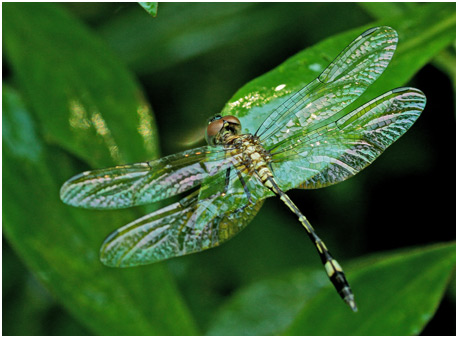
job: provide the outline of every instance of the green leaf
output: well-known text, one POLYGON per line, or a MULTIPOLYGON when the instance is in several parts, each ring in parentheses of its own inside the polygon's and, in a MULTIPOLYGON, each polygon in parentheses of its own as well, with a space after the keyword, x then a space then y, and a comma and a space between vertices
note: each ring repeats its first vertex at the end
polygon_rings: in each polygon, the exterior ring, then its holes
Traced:
POLYGON ((329 286, 329 281, 320 269, 307 269, 301 268, 271 279, 264 279, 241 289, 222 306, 216 314, 207 333, 212 336, 225 335, 239 336, 244 335, 273 335, 278 334, 288 327, 306 303, 311 299, 324 287, 329 286))
POLYGON ((158 3, 156 2, 139 2, 139 3, 152 17, 156 17, 158 8, 158 3))
POLYGON ((456 47, 457 46, 453 45, 443 50, 432 60, 432 64, 446 74, 447 74, 455 89, 456 87, 456 47))
POLYGON ((381 18, 387 18, 399 15, 405 14, 405 13, 418 7, 419 5, 418 3, 410 2, 361 2, 357 4, 367 11, 372 17, 380 19, 381 18))
POLYGON ((303 308, 292 324, 284 333, 288 335, 354 335, 358 336, 381 335, 385 336, 418 335, 434 314, 449 282, 456 263, 456 245, 452 243, 416 249, 382 258, 378 257, 368 259, 358 265, 354 273, 349 273, 349 280, 356 295, 359 310, 357 314, 351 313, 339 303, 334 291, 329 288, 321 292, 303 308))
POLYGON ((455 3, 433 3, 424 6, 420 6, 414 11, 392 18, 373 23, 329 38, 295 55, 273 70, 250 82, 244 86, 231 98, 222 111, 222 115, 235 115, 239 117, 246 131, 254 131, 273 109, 289 97, 289 93, 295 92, 317 77, 326 66, 354 39, 368 28, 383 25, 391 26, 398 32, 399 38, 398 46, 392 61, 382 76, 358 99, 349 108, 354 108, 391 89, 405 85, 431 58, 454 40, 455 36, 455 3))
POLYGON ((59 199, 59 189, 64 177, 68 177, 72 172, 67 155, 57 148, 48 146, 41 137, 38 126, 15 90, 3 86, 3 159, 8 165, 4 166, 3 175, 4 194, 9 197, 3 203, 3 229, 7 238, 29 267, 53 294, 76 317, 96 334, 105 335, 154 335, 195 334, 195 327, 167 271, 161 263, 138 269, 110 269, 101 264, 98 257, 98 247, 111 228, 124 224, 136 216, 135 212, 90 212, 65 206, 59 199))
POLYGON ((94 166, 106 166, 114 163, 143 160, 157 156, 156 132, 152 115, 139 87, 121 63, 80 24, 54 4, 27 4, 11 3, 4 6, 5 52, 22 95, 7 87, 3 87, 3 158, 5 162, 3 181, 4 194, 9 197, 4 202, 3 224, 5 236, 27 265, 62 304, 78 319, 97 335, 157 335, 196 334, 196 326, 165 266, 161 264, 135 269, 122 270, 106 268, 99 262, 98 251, 104 238, 113 230, 139 216, 139 210, 126 210, 115 212, 93 212, 65 206, 59 199, 59 189, 64 181, 79 171, 78 164, 68 151, 94 166))
POLYGON ((440 244, 396 253, 373 256, 349 265, 348 275, 358 302, 359 312, 355 314, 340 300, 335 291, 328 282, 324 272, 316 270, 295 270, 290 273, 270 279, 257 282, 237 292, 220 310, 216 315, 208 333, 212 335, 332 335, 412 335, 419 334, 436 310, 454 270, 455 262, 455 244, 440 244))
MULTIPOLYGON (((394 3, 384 2, 386 3, 376 2, 364 3, 362 2, 358 5, 363 8, 375 18, 379 19, 386 18, 396 15, 408 15, 412 11, 422 5, 416 3, 404 3, 398 2, 394 3)), ((450 48, 443 49, 440 53, 436 55, 432 61, 432 64, 436 67, 440 69, 449 76, 451 82, 456 86, 456 56, 455 54, 456 46, 449 46, 450 48)))
POLYGON ((71 152, 95 167, 144 160, 158 155, 157 136, 152 113, 138 85, 124 67, 101 42, 96 39, 89 31, 56 5, 40 3, 29 4, 11 3, 6 5, 3 25, 5 36, 5 49, 20 86, 39 121, 43 134, 47 141, 58 145, 71 152))

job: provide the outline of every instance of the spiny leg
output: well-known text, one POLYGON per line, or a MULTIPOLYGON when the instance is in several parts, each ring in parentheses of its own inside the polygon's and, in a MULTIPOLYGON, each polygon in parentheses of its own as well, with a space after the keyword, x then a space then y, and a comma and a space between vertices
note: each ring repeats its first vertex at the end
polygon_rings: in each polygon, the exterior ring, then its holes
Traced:
POLYGON ((247 205, 252 202, 251 195, 251 194, 242 175, 240 171, 238 170, 237 169, 237 174, 241 183, 245 193, 248 199, 248 201, 247 205))
POLYGON ((320 256, 323 265, 330 280, 341 297, 350 307, 355 312, 358 310, 355 302, 353 293, 342 269, 340 265, 332 256, 326 247, 323 241, 319 238, 311 224, 309 222, 287 195, 280 189, 273 178, 269 177, 269 180, 272 185, 272 189, 280 198, 297 216, 299 220, 306 230, 309 237, 313 242, 320 256))
MULTIPOLYGON (((246 195, 248 199, 248 204, 252 202, 251 195, 251 194, 241 173, 239 170, 235 169, 243 188, 246 195)), ((230 181, 231 167, 229 167, 226 172, 225 185, 224 189, 222 194, 225 195, 227 192, 229 187, 230 181)))
MULTIPOLYGON (((239 170, 235 169, 237 173, 239 179, 241 183, 245 193, 248 199, 248 202, 243 206, 237 209, 236 212, 242 211, 244 209, 252 202, 251 195, 251 194, 241 173, 239 170)), ((231 175, 231 167, 229 167, 226 171, 225 185, 224 189, 222 193, 224 196, 227 192, 229 187, 231 175)))
POLYGON ((235 210, 235 212, 241 212, 253 202, 251 198, 251 194, 242 175, 240 171, 236 169, 237 174, 240 181, 244 190, 245 194, 246 195, 248 199, 247 203, 243 206, 235 210))
POLYGON ((227 192, 229 187, 230 181, 231 167, 228 167, 228 169, 226 171, 225 185, 224 189, 222 193, 222 195, 226 195, 227 192))

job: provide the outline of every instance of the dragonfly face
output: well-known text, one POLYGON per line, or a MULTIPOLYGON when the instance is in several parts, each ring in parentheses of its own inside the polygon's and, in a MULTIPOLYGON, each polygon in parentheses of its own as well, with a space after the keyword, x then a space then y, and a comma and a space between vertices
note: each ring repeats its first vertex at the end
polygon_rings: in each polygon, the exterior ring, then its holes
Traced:
POLYGON ((180 200, 115 230, 103 243, 100 253, 101 261, 108 266, 125 267, 147 264, 208 249, 219 245, 236 235, 250 222, 261 207, 265 198, 276 195, 297 217, 317 250, 329 278, 344 301, 356 312, 356 306, 353 294, 340 265, 332 256, 309 222, 285 192, 293 188, 311 189, 329 186, 353 176, 374 161, 383 151, 405 133, 420 115, 426 104, 426 98, 420 90, 408 87, 393 89, 348 113, 344 109, 358 98, 380 75, 387 67, 394 53, 398 40, 396 31, 389 27, 377 27, 368 30, 352 41, 317 78, 301 89, 293 93, 266 118, 255 132, 241 135, 241 123, 236 116, 216 116, 208 122, 206 137, 209 145, 171 155, 152 161, 84 172, 70 179, 62 186, 60 194, 62 201, 73 206, 95 209, 117 209, 156 202, 198 188, 180 200))
POLYGON ((229 115, 222 117, 221 115, 217 115, 210 119, 207 127, 206 134, 206 140, 209 145, 214 146, 218 145, 222 145, 229 136, 239 135, 241 130, 241 124, 238 118, 234 116, 229 115))

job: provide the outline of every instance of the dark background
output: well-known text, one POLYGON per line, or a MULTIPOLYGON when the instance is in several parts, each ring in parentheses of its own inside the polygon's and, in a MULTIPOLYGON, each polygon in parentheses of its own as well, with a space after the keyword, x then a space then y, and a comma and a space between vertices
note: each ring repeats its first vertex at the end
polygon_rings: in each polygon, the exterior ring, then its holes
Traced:
MULTIPOLYGON (((136 3, 64 4, 70 12, 82 20, 109 45, 137 76, 153 108, 158 126, 162 155, 186 149, 190 139, 199 141, 199 132, 208 117, 220 111, 236 90, 250 80, 265 73, 299 51, 329 36, 374 21, 374 16, 362 5, 349 3, 239 4, 159 4, 158 18, 152 19, 136 3), (185 45, 181 41, 195 41, 185 45)), ((419 88, 426 94, 428 101, 425 111, 412 128, 371 166, 347 182, 324 189, 309 191, 292 190, 289 194, 315 227, 341 262, 370 253, 447 241, 455 240, 455 96, 454 81, 437 60, 433 60, 416 75, 409 85, 419 88)), ((252 275, 237 275, 237 271, 227 271, 227 275, 210 287, 223 298, 239 286, 276 270, 281 271, 299 265, 305 260, 317 260, 309 242, 288 241, 302 234, 302 228, 295 223, 294 216, 277 200, 269 198, 259 214, 246 230, 218 251, 211 250, 200 254, 200 259, 214 265, 225 253, 243 246, 250 247, 249 256, 243 258, 243 263, 253 266, 252 275), (287 264, 268 249, 274 241, 284 241, 285 248, 291 251, 291 259, 287 264)), ((79 335, 90 334, 57 303, 24 266, 5 240, 3 242, 3 335, 79 335)), ((455 335, 455 280, 451 284, 435 316, 424 330, 424 335, 455 335)), ((10 66, 3 62, 3 80, 10 80, 10 66)), ((452 46, 447 52, 454 57, 455 51, 452 46)), ((195 277, 201 272, 196 265, 195 277)))

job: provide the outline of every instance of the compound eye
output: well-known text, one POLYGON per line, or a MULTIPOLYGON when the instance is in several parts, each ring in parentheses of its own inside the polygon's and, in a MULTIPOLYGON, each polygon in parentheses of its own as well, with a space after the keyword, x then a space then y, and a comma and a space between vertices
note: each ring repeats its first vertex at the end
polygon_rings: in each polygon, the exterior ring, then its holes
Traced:
POLYGON ((214 139, 219 132, 220 132, 223 127, 224 123, 223 119, 219 118, 221 119, 212 120, 207 127, 206 134, 206 139, 208 144, 211 145, 215 145, 214 140, 214 139))
POLYGON ((207 134, 209 137, 213 137, 217 135, 221 130, 223 126, 224 122, 223 119, 217 119, 219 120, 215 120, 208 125, 207 128, 207 134))
POLYGON ((241 131, 241 124, 240 120, 237 117, 229 115, 227 116, 222 117, 223 120, 230 124, 230 129, 234 136, 235 135, 239 135, 241 131))
POLYGON ((241 125, 241 123, 237 117, 231 115, 227 115, 227 116, 222 117, 223 120, 233 124, 240 125, 241 125))
POLYGON ((223 117, 219 114, 215 115, 208 119, 208 124, 209 124, 214 121, 217 120, 221 119, 223 117))

